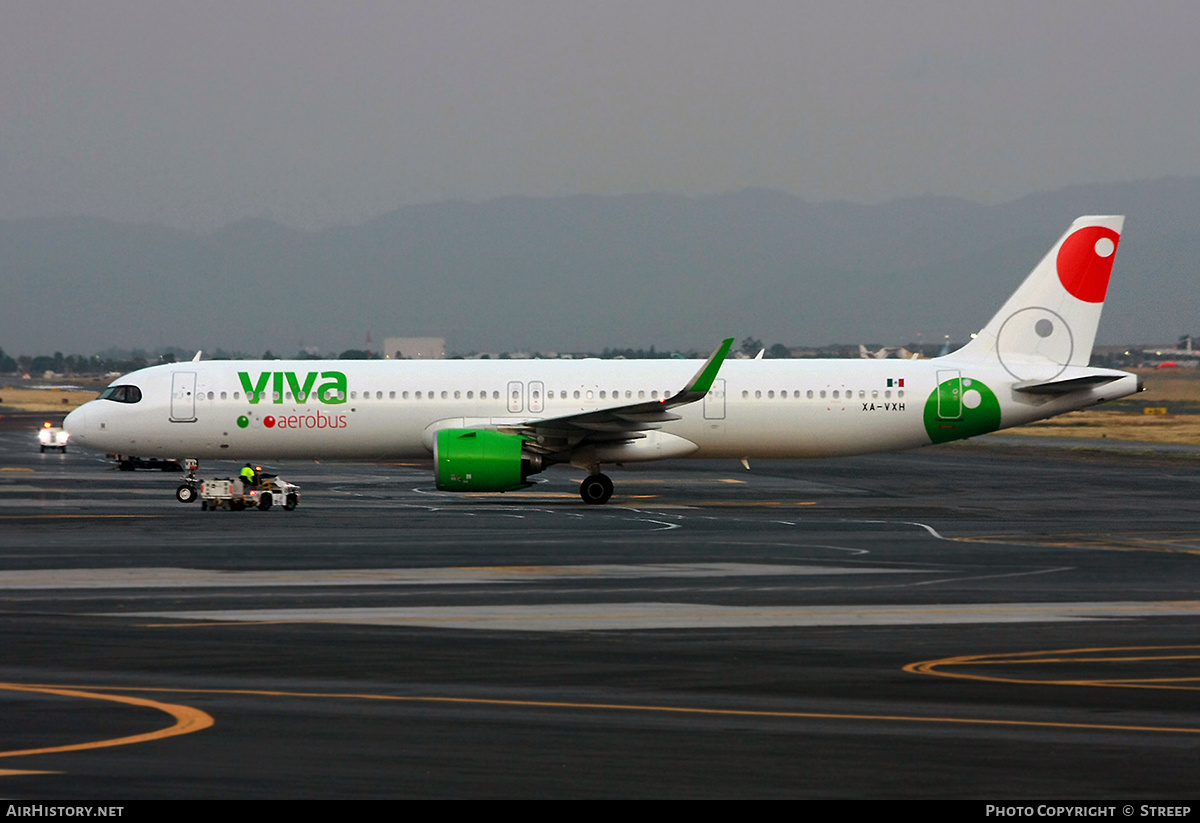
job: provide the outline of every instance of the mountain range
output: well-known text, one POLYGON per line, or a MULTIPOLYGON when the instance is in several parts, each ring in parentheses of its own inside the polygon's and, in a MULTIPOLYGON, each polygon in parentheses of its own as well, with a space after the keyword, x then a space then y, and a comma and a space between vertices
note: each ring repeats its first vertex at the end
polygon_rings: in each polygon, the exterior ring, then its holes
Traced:
POLYGON ((11 353, 175 346, 292 354, 306 346, 325 352, 365 347, 366 336, 442 336, 451 351, 574 351, 646 346, 706 350, 726 335, 787 344, 940 342, 947 334, 957 344, 984 324, 1077 215, 1121 212, 1128 217, 1097 342, 1170 341, 1197 330, 1196 308, 1200 303, 1200 177, 1071 187, 993 206, 929 195, 867 206, 834 201, 814 204, 780 191, 755 189, 697 198, 662 194, 452 201, 403 208, 359 225, 304 233, 261 219, 242 220, 210 234, 82 217, 0 221, 0 271, 6 297, 0 304, 0 347, 11 353))

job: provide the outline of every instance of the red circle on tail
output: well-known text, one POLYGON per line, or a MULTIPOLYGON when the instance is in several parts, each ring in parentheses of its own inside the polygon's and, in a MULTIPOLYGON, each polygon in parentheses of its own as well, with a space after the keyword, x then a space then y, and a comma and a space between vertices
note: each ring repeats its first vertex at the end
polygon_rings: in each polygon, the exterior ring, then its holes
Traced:
POLYGON ((1099 303, 1104 301, 1116 251, 1120 238, 1117 232, 1102 226, 1090 226, 1081 229, 1070 235, 1063 243, 1057 255, 1057 272, 1061 283, 1068 292, 1077 298, 1086 302, 1099 303))

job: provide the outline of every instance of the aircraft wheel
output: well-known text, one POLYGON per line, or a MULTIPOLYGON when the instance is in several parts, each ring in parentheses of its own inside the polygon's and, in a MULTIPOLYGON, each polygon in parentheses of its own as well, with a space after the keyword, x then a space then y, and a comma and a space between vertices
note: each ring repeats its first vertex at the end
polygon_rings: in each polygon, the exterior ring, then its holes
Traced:
POLYGON ((121 471, 134 471, 135 467, 131 461, 119 461, 118 464, 118 469, 121 471))
POLYGON ((194 502, 198 496, 195 488, 187 484, 181 484, 176 491, 176 497, 178 501, 185 504, 194 502))
POLYGON ((289 493, 285 498, 284 509, 287 511, 291 511, 295 509, 298 504, 298 499, 297 495, 293 493, 289 493))
POLYGON ((580 496, 586 504, 604 504, 611 498, 613 491, 613 483, 606 475, 600 473, 588 476, 580 485, 580 496))
POLYGON ((269 510, 273 504, 273 496, 269 493, 264 493, 261 497, 259 503, 258 508, 263 511, 269 510))
POLYGON ((38 448, 40 449, 40 453, 45 453, 45 448, 47 448, 43 445, 42 445, 38 448))

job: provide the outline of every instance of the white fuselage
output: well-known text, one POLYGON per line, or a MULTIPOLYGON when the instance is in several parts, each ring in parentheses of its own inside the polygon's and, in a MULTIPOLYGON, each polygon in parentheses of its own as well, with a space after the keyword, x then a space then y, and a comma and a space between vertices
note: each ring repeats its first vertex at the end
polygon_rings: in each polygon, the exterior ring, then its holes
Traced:
MULTIPOLYGON (((94 400, 72 413, 65 424, 74 444, 123 454, 188 458, 255 460, 289 458, 417 458, 431 455, 434 431, 444 428, 496 428, 665 398, 678 391, 702 364, 698 361, 545 360, 385 361, 206 361, 147 367, 112 383, 138 387, 138 401, 94 400)), ((972 415, 972 380, 989 387, 999 406, 998 425, 987 424, 986 430, 1017 425, 1126 395, 1138 390, 1134 375, 1093 369, 1077 370, 1114 376, 1106 385, 1054 396, 1024 394, 1013 390, 1017 379, 995 366, 951 355, 931 360, 734 360, 725 362, 704 400, 673 409, 682 419, 661 423, 661 431, 696 445, 690 457, 773 458, 824 457, 906 449, 929 444, 939 420, 972 415), (946 400, 937 387, 958 374, 964 399, 946 400)), ((969 428, 947 440, 980 433, 969 428)), ((679 450, 658 456, 682 456, 679 450)))

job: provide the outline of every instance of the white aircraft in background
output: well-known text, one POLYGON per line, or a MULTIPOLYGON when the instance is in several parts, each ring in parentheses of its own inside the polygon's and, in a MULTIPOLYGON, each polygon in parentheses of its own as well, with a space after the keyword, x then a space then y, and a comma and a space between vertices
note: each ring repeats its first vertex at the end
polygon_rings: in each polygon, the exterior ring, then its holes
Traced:
POLYGON ((529 477, 555 464, 569 464, 589 472, 579 491, 586 503, 606 503, 614 488, 601 466, 681 457, 746 459, 824 457, 899 450, 956 440, 1049 417, 1140 391, 1136 375, 1088 365, 1123 221, 1118 215, 1079 217, 982 331, 960 351, 929 360, 725 360, 733 340, 725 340, 707 361, 391 361, 205 361, 154 366, 117 379, 97 398, 68 415, 64 424, 74 443, 111 452, 184 456, 192 472, 176 492, 181 503, 196 499, 195 468, 199 459, 371 458, 382 459, 434 457, 437 488, 450 491, 501 492, 530 486, 529 477))

